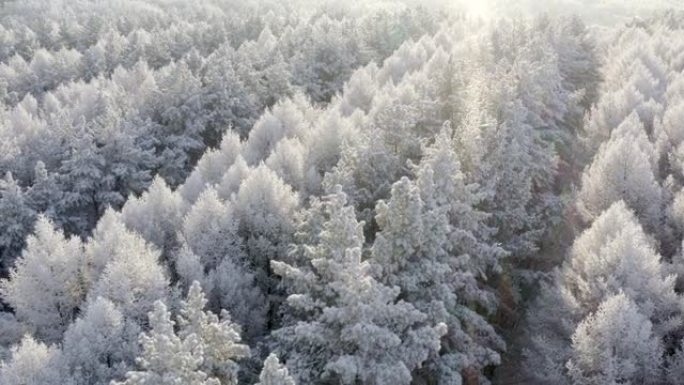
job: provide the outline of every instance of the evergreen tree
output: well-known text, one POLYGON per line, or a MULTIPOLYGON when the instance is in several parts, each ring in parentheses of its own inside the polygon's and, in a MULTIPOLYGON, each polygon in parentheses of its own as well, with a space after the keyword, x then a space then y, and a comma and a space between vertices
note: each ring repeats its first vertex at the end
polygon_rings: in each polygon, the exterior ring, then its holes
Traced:
POLYGON ((614 204, 599 217, 575 241, 563 266, 556 273, 550 286, 542 287, 542 292, 528 318, 528 328, 531 339, 526 354, 525 369, 540 383, 556 382, 567 383, 569 374, 564 366, 573 354, 569 341, 576 328, 584 318, 598 310, 599 306, 613 296, 624 295, 632 302, 640 315, 648 320, 655 336, 672 348, 679 331, 682 314, 682 299, 675 291, 675 275, 667 275, 667 269, 655 249, 653 240, 644 232, 637 218, 623 201, 614 204))
POLYGON ((240 343, 239 329, 231 322, 227 312, 223 312, 221 319, 214 314, 203 310, 207 301, 202 292, 199 283, 195 282, 190 288, 187 299, 181 303, 181 310, 176 322, 171 320, 171 315, 161 301, 155 302, 153 311, 148 314, 151 332, 141 335, 140 340, 143 350, 139 362, 142 370, 127 372, 127 380, 121 384, 175 384, 179 383, 197 385, 237 384, 237 373, 238 365, 233 361, 249 355, 249 347, 240 343), (174 325, 178 326, 178 331, 174 331, 174 325))
POLYGON ((504 342, 485 318, 485 314, 494 312, 497 305, 493 286, 488 288, 486 278, 501 269, 500 260, 505 254, 501 249, 488 243, 489 230, 485 223, 487 216, 475 209, 480 200, 474 185, 466 184, 450 140, 450 130, 444 129, 432 146, 425 148, 425 154, 421 162, 415 169, 417 180, 413 182, 404 177, 392 186, 391 198, 388 202, 380 201, 376 207, 376 218, 379 228, 372 250, 372 260, 379 271, 379 275, 385 284, 399 286, 404 299, 436 321, 443 322, 449 326, 447 335, 442 338, 442 353, 430 363, 429 368, 440 381, 447 383, 460 380, 461 373, 500 363, 498 351, 504 350, 504 342), (438 178, 434 175, 445 175, 449 177, 438 178), (478 314, 481 308, 484 314, 478 314))
POLYGON ((163 179, 157 175, 148 190, 139 197, 131 197, 126 203, 121 211, 121 216, 127 227, 138 233, 147 241, 165 252, 169 251, 177 244, 176 235, 178 225, 182 220, 185 211, 182 198, 171 190, 163 179))
POLYGON ((86 306, 81 317, 71 324, 65 333, 62 348, 66 370, 74 385, 83 385, 90 384, 104 385, 108 384, 113 380, 123 379, 126 372, 133 367, 134 359, 138 354, 137 339, 140 329, 138 325, 124 318, 113 303, 105 299, 99 297, 86 306))
POLYGON ((59 342, 65 330, 76 316, 89 288, 86 276, 86 265, 81 242, 78 238, 67 238, 61 231, 56 229, 50 219, 40 216, 36 224, 34 233, 27 238, 27 245, 7 279, 0 281, 0 292, 4 301, 11 306, 19 320, 29 326, 40 340, 51 342, 59 342))
POLYGON ((296 384, 293 378, 288 374, 288 369, 281 364, 275 354, 271 353, 264 362, 263 368, 259 376, 259 381, 256 385, 294 385, 296 384))
POLYGON ((114 303, 125 317, 129 317, 142 323, 146 315, 153 307, 154 302, 167 296, 169 283, 166 270, 159 262, 160 252, 142 239, 139 235, 128 230, 123 223, 118 213, 109 210, 103 217, 87 245, 85 251, 88 267, 88 280, 93 285, 88 294, 93 301, 99 296, 114 303))
POLYGON ((7 173, 2 181, 0 181, 0 211, 2 214, 0 221, 0 271, 5 272, 12 266, 15 258, 19 255, 25 244, 26 235, 30 233, 36 214, 27 201, 24 192, 14 179, 11 173, 7 173))
POLYGON ((639 312, 638 307, 625 295, 621 293, 605 300, 594 314, 590 315, 580 323, 572 337, 573 358, 567 364, 570 376, 575 384, 580 384, 659 383, 661 375, 660 361, 663 353, 661 343, 653 332, 651 322, 639 312))
POLYGON ((612 132, 610 140, 601 146, 592 163, 582 176, 582 188, 578 195, 578 207, 587 221, 593 220, 606 210, 615 202, 622 200, 634 211, 647 229, 651 231, 656 230, 661 222, 661 205, 662 193, 654 174, 655 155, 652 146, 642 131, 632 131, 630 126, 638 130, 638 126, 634 126, 636 116, 612 132))
POLYGON ((26 335, 22 340, 20 344, 12 348, 12 358, 6 362, 4 361, 0 362, 0 384, 5 385, 47 385, 70 384, 63 376, 64 371, 61 361, 61 352, 59 348, 55 346, 48 346, 35 340, 30 336, 26 335))
POLYGON ((369 271, 370 265, 361 259, 363 244, 362 224, 356 221, 353 207, 346 206, 346 197, 340 190, 323 201, 316 201, 300 226, 300 245, 291 264, 280 261, 272 262, 274 271, 283 278, 283 283, 289 295, 286 301, 291 310, 284 327, 276 332, 279 349, 287 359, 288 365, 301 383, 320 382, 338 384, 366 383, 371 384, 410 384, 411 372, 439 350, 439 337, 447 331, 444 324, 430 325, 427 316, 407 302, 397 300, 399 289, 386 286, 372 278, 369 271))

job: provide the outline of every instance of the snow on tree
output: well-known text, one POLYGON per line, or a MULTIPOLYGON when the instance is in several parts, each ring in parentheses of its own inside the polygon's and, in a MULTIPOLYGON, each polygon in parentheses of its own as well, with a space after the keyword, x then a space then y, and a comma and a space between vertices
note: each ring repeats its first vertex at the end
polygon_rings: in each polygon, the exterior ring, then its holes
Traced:
POLYGON ((365 67, 354 72, 345 84, 341 96, 340 109, 344 116, 350 115, 357 110, 361 110, 368 113, 372 105, 373 98, 378 89, 375 85, 375 77, 378 71, 378 67, 376 63, 372 62, 365 67))
MULTIPOLYGON (((334 181, 329 183, 325 182, 330 172, 341 161, 344 145, 356 142, 355 136, 359 134, 359 130, 355 126, 353 121, 343 118, 338 111, 324 110, 317 119, 303 141, 304 145, 307 150, 304 167, 306 190, 308 194, 320 195, 338 183, 334 181)), ((350 170, 342 170, 346 172, 350 170)))
POLYGON ((152 309, 153 304, 156 300, 166 298, 169 284, 166 271, 159 263, 160 252, 149 244, 141 237, 127 229, 118 214, 109 209, 102 218, 92 237, 87 244, 85 253, 88 266, 88 279, 92 284, 92 288, 88 294, 92 300, 102 296, 116 305, 125 317, 130 317, 138 321, 143 321, 146 314, 152 309))
POLYGON ((504 350, 504 342, 484 317, 495 310, 497 305, 492 287, 487 288, 486 277, 500 270, 500 260, 505 254, 499 247, 487 243, 490 230, 486 227, 487 216, 475 208, 481 199, 474 186, 466 184, 451 142, 451 130, 446 128, 437 136, 433 145, 424 149, 424 157, 415 169, 417 180, 413 182, 404 177, 392 186, 391 198, 387 202, 379 201, 376 207, 376 219, 379 229, 372 248, 372 260, 383 283, 400 287, 403 299, 427 314, 430 318, 449 326, 448 333, 442 339, 442 354, 427 366, 444 382, 457 381, 464 371, 500 363, 498 351, 504 350), (435 175, 449 176, 439 178, 435 175))
POLYGON ((684 373, 684 351, 682 350, 681 341, 680 341, 678 346, 674 352, 674 353, 666 357, 665 379, 669 383, 674 384, 678 382, 684 373))
POLYGON ((0 361, 8 359, 10 356, 10 348, 20 342, 21 338, 25 335, 26 327, 19 321, 18 321, 13 313, 8 311, 4 312, 0 312, 0 329, 4 331, 0 338, 0 361))
POLYGON ((236 72, 234 65, 236 52, 227 44, 218 49, 207 58, 206 73, 203 80, 206 85, 202 91, 204 110, 209 111, 207 121, 209 137, 219 137, 226 127, 233 126, 241 136, 245 137, 254 122, 257 108, 256 103, 249 93, 245 84, 236 72))
POLYGON ((236 70, 240 77, 244 81, 246 86, 259 102, 260 109, 271 107, 281 98, 288 96, 292 91, 291 79, 292 75, 289 63, 285 62, 278 38, 274 36, 268 24, 262 30, 257 39, 248 41, 241 45, 237 51, 236 70))
POLYGON ((97 226, 94 230, 92 235, 85 244, 85 252, 88 262, 89 274, 93 280, 100 276, 102 272, 108 263, 115 260, 124 258, 128 255, 137 253, 141 250, 148 249, 148 251, 153 252, 152 248, 146 245, 145 240, 137 233, 128 229, 123 221, 123 216, 118 212, 112 209, 108 209, 98 222, 97 226))
POLYGON ((36 211, 41 213, 54 220, 59 219, 59 214, 55 205, 61 198, 62 191, 56 180, 55 174, 49 173, 46 168, 44 162, 38 161, 35 167, 33 182, 27 192, 28 199, 32 208, 36 211))
POLYGON ((375 200, 386 196, 390 190, 387 181, 396 178, 396 159, 386 149, 377 132, 359 132, 350 138, 350 142, 344 142, 339 151, 339 159, 330 172, 325 173, 322 182, 323 191, 332 192, 336 186, 341 185, 349 201, 359 212, 359 217, 370 223, 372 214, 371 210, 375 200))
POLYGON ((257 284, 255 276, 248 267, 244 266, 244 262, 236 261, 226 258, 215 269, 207 272, 204 280, 209 295, 211 309, 227 309, 235 321, 243 326, 245 339, 251 342, 255 338, 263 335, 267 323, 268 301, 263 291, 257 284))
POLYGON ((578 207, 585 220, 590 221, 599 216, 615 202, 622 200, 635 212, 645 227, 652 231, 656 229, 661 221, 661 190, 655 177, 653 168, 654 158, 653 148, 643 134, 636 136, 627 133, 625 126, 633 124, 633 117, 613 132, 609 141, 601 146, 592 163, 585 171, 582 177, 582 187, 578 194, 578 207))
POLYGON ((235 214, 239 220, 238 233, 243 240, 247 253, 248 263, 254 272, 258 286, 262 289, 267 296, 274 292, 275 284, 270 265, 271 260, 284 258, 287 254, 294 231, 294 214, 299 206, 299 199, 297 194, 272 171, 263 165, 250 171, 240 185, 239 190, 232 200, 235 214))
POLYGON ((655 335, 672 345, 680 327, 683 307, 681 298, 675 291, 675 276, 667 273, 668 268, 656 251, 653 240, 643 230, 636 216, 623 201, 615 203, 599 217, 594 222, 590 227, 578 236, 569 252, 568 258, 554 276, 551 285, 542 287, 542 292, 528 318, 531 343, 527 348, 525 369, 539 379, 545 375, 548 382, 566 376, 563 366, 572 353, 568 342, 576 326, 589 314, 596 311, 602 303, 611 297, 622 293, 633 301, 640 314, 651 322, 655 335), (550 374, 536 373, 540 368, 546 368, 550 374))
POLYGON ((430 324, 427 316, 407 302, 397 300, 399 289, 386 286, 371 277, 369 263, 361 259, 363 244, 363 224, 356 221, 353 207, 346 206, 346 198, 339 188, 337 192, 321 201, 316 200, 300 225, 300 242, 291 264, 280 261, 272 261, 274 272, 283 277, 283 284, 289 294, 287 301, 290 310, 283 327, 276 332, 278 350, 287 360, 288 366, 301 383, 328 381, 344 384, 364 383, 385 384, 410 384, 412 371, 420 367, 425 360, 439 351, 439 338, 447 331, 444 324, 430 324))
POLYGON ((189 247, 201 258, 200 262, 207 269, 214 269, 225 258, 232 259, 237 262, 244 260, 242 240, 238 235, 238 227, 239 223, 231 203, 221 201, 213 188, 209 188, 202 193, 185 217, 182 227, 183 236, 189 247))
POLYGON ((94 129, 97 135, 99 146, 98 151, 106 161, 105 173, 102 190, 108 189, 108 194, 101 199, 104 206, 121 207, 129 195, 138 194, 147 189, 152 180, 152 174, 158 165, 158 160, 154 152, 154 141, 149 130, 149 126, 133 119, 125 120, 119 116, 123 113, 116 107, 108 104, 104 114, 97 118, 94 129))
POLYGON ((302 142, 297 138, 289 138, 279 141, 264 163, 279 176, 286 183, 292 186, 295 190, 300 191, 304 190, 308 187, 305 181, 305 158, 306 150, 302 142))
POLYGON ((238 364, 234 361, 249 356, 250 352, 249 347, 241 343, 240 327, 231 321, 230 315, 226 310, 222 310, 220 319, 216 314, 204 310, 207 300, 198 282, 194 282, 190 288, 186 300, 181 302, 180 314, 177 321, 179 328, 178 336, 182 339, 186 340, 196 336, 199 340, 202 346, 203 361, 200 367, 213 377, 217 378, 223 383, 237 383, 238 364))
MULTIPOLYGON (((238 222, 232 202, 222 202, 212 187, 203 192, 188 213, 183 223, 182 233, 189 250, 182 252, 181 258, 188 258, 187 251, 198 257, 196 262, 186 259, 175 264, 185 264, 182 271, 188 271, 189 263, 197 266, 189 271, 199 272, 190 275, 195 279, 200 279, 208 296, 211 309, 227 309, 239 323, 245 325, 246 337, 250 338, 260 334, 265 323, 264 313, 267 309, 261 289, 255 286, 254 275, 248 269, 248 262, 242 239, 238 233, 238 222)), ((192 282, 191 278, 185 277, 187 285, 192 282)))
POLYGON ((81 242, 78 238, 66 238, 62 231, 56 229, 51 221, 43 216, 39 216, 34 233, 27 238, 27 245, 11 271, 8 279, 0 280, 0 292, 4 301, 11 306, 19 320, 29 326, 40 340, 51 342, 60 341, 65 330, 76 316, 89 288, 86 273, 86 265, 81 242))
POLYGON ((200 261, 200 257, 196 254, 185 244, 173 253, 174 271, 178 276, 178 283, 184 287, 189 287, 195 281, 201 282, 207 291, 212 292, 206 288, 208 284, 205 280, 205 271, 200 261))
POLYGON ((617 84, 623 84, 624 86, 616 90, 606 90, 601 96, 599 100, 592 108, 587 122, 585 126, 586 137, 585 141, 591 155, 598 149, 599 145, 611 137, 612 130, 619 126, 624 120, 628 116, 634 111, 638 112, 641 122, 653 124, 653 118, 661 114, 662 107, 654 99, 649 99, 638 91, 634 85, 628 81, 622 80, 617 84))
POLYGON ((571 349, 570 338, 586 310, 582 309, 569 291, 558 284, 560 272, 556 271, 552 276, 551 283, 541 281, 538 298, 531 302, 530 309, 526 315, 526 333, 522 349, 522 360, 521 368, 527 381, 532 384, 550 384, 569 385, 570 381, 567 375, 566 364, 571 356, 571 349))
POLYGON ((59 182, 64 192, 62 199, 58 204, 60 209, 65 213, 63 221, 68 231, 79 234, 84 233, 89 229, 93 228, 102 211, 106 206, 101 195, 106 192, 100 190, 101 184, 104 180, 104 168, 107 162, 99 152, 92 133, 88 132, 81 126, 81 132, 75 133, 74 146, 59 168, 59 182))
POLYGON ((679 146, 684 140, 684 132, 678 123, 684 118, 684 102, 678 98, 676 100, 672 100, 663 114, 662 118, 656 122, 654 130, 654 135, 659 157, 663 158, 662 161, 667 162, 666 165, 669 166, 665 171, 670 172, 677 170, 677 165, 671 157, 670 153, 679 146))
POLYGON ((206 300, 197 281, 190 288, 187 299, 181 303, 181 312, 176 322, 171 320, 171 315, 161 301, 155 302, 153 311, 149 313, 150 332, 141 335, 142 354, 139 358, 140 371, 131 371, 127 373, 127 380, 121 384, 173 384, 180 383, 192 385, 204 385, 237 384, 237 364, 233 361, 249 356, 249 347, 240 343, 239 329, 230 320, 228 314, 224 311, 220 319, 213 313, 203 311, 206 300), (178 331, 174 331, 174 325, 178 326, 178 331))
POLYGON ((188 247, 184 246, 177 253, 175 257, 175 269, 182 287, 190 287, 193 281, 199 281, 207 294, 209 310, 219 311, 224 308, 229 311, 237 323, 245 326, 243 335, 248 342, 252 342, 255 338, 262 337, 265 331, 266 319, 266 314, 268 310, 268 303, 262 291, 256 284, 254 274, 246 267, 242 263, 226 258, 219 263, 216 267, 207 271, 200 261, 200 257, 193 253, 188 247))
POLYGON ((541 132, 533 127, 526 119, 530 112, 515 95, 516 85, 511 76, 494 77, 488 80, 484 78, 485 74, 477 74, 466 96, 474 101, 465 107, 465 119, 462 127, 455 131, 455 139, 464 170, 472 182, 479 184, 484 195, 483 211, 491 214, 490 225, 496 229, 496 239, 515 257, 523 257, 537 250, 537 244, 548 223, 552 222, 558 201, 550 192, 557 162, 557 158, 549 142, 544 139, 541 132))
POLYGON ((263 368, 259 376, 259 382, 255 385, 294 385, 296 384, 293 378, 289 374, 288 370, 285 366, 281 364, 276 354, 271 353, 264 362, 263 368))
POLYGON ((137 359, 142 370, 138 371, 130 371, 126 374, 127 380, 113 384, 128 385, 144 384, 163 385, 169 385, 179 383, 191 385, 219 385, 220 383, 216 378, 208 378, 208 374, 200 370, 202 359, 201 343, 197 335, 191 335, 191 338, 183 339, 176 335, 174 329, 175 324, 171 319, 171 315, 161 301, 157 301, 154 306, 154 310, 149 313, 149 322, 151 329, 149 333, 141 335, 140 340, 143 351, 142 355, 137 359))
POLYGON ((334 384, 484 383, 505 381, 512 369, 525 369, 530 383, 549 384, 648 382, 678 383, 682 374, 681 280, 673 275, 684 271, 680 239, 684 231, 684 144, 680 121, 684 118, 684 15, 673 11, 613 28, 588 28, 577 18, 473 20, 441 5, 421 6, 379 1, 309 6, 303 2, 167 1, 63 2, 57 12, 48 0, 2 1, 3 18, 0 27, 0 170, 8 175, 0 184, 0 279, 17 262, 11 276, 0 283, 0 383, 104 384, 128 378, 128 383, 236 384, 237 359, 248 358, 239 334, 257 353, 241 362, 240 382, 254 383, 267 350, 275 352, 264 363, 261 384, 327 383, 334 384), (505 317, 529 309, 525 336, 510 333, 517 320, 505 317), (579 193, 573 190, 584 164, 588 164, 579 193), (591 226, 569 247, 575 229, 591 226), (556 255, 568 260, 550 273, 556 255), (539 297, 527 304, 542 277, 539 297), (509 335, 506 359, 500 335, 509 335), (26 238, 39 214, 43 214, 33 235, 26 238), (518 293, 508 289, 526 278, 518 293), (140 352, 140 371, 131 371, 140 352), (133 340, 143 330, 142 348, 133 340), (217 316, 225 308, 232 318, 217 316))
POLYGON ((654 246, 654 242, 642 229, 635 215, 623 201, 615 203, 598 218, 594 222, 591 227, 583 232, 574 242, 568 260, 562 269, 566 288, 571 291, 582 308, 591 311, 609 296, 622 291, 636 303, 641 313, 650 318, 654 325, 655 331, 661 335, 676 326, 682 309, 682 301, 674 291, 674 276, 666 275, 663 263, 654 246))
POLYGON ((313 101, 319 103, 329 101, 334 94, 342 88, 344 81, 349 77, 351 69, 361 65, 359 42, 354 40, 354 35, 350 28, 351 24, 346 20, 340 23, 335 23, 328 15, 324 15, 311 24, 299 25, 305 29, 304 41, 300 43, 296 56, 292 60, 293 72, 293 83, 302 86, 311 97, 313 101))
POLYGON ((572 16, 559 20, 548 20, 547 28, 551 42, 554 46, 558 55, 559 68, 563 76, 563 82, 567 84, 567 90, 582 93, 581 105, 585 108, 589 108, 596 100, 598 92, 597 88, 600 76, 599 72, 598 53, 594 42, 591 37, 590 29, 585 24, 579 16, 572 16))
POLYGON ((567 366, 574 384, 604 384, 637 383, 644 384, 659 383, 661 372, 660 362, 663 352, 662 346, 648 318, 639 312, 639 307, 625 294, 619 293, 602 302, 595 313, 589 315, 579 324, 572 337, 572 357, 567 366))
POLYGON ((238 192, 241 184, 251 172, 251 169, 241 155, 238 155, 235 161, 227 170, 221 178, 221 180, 216 189, 220 197, 227 200, 232 198, 232 196, 238 192))
MULTIPOLYGON (((328 189, 337 184, 341 184, 361 213, 361 217, 369 222, 372 220, 372 210, 377 199, 387 199, 391 184, 401 177, 408 175, 407 160, 417 162, 421 154, 421 141, 432 139, 439 130, 443 121, 438 115, 439 103, 435 100, 440 98, 436 95, 437 83, 432 80, 433 63, 449 56, 440 50, 432 58, 425 52, 422 40, 407 49, 413 49, 423 52, 419 57, 427 62, 421 62, 422 68, 418 67, 419 71, 403 76, 396 84, 390 83, 383 86, 380 79, 375 79, 377 89, 370 97, 372 102, 363 109, 358 109, 348 118, 361 127, 358 133, 353 133, 341 152, 341 159, 334 168, 333 173, 327 174, 325 184, 328 189)), ((387 72, 387 67, 396 65, 398 71, 417 65, 408 58, 400 57, 410 63, 386 62, 378 74, 387 72)), ((346 102, 343 98, 340 105, 344 106, 346 102)))
POLYGON ((242 144, 237 133, 230 131, 224 135, 219 149, 209 151, 203 155, 190 175, 179 189, 180 193, 186 201, 194 203, 205 188, 214 185, 218 185, 226 172, 237 160, 242 150, 242 144))
POLYGON ((20 344, 12 348, 12 358, 8 361, 0 362, 0 384, 5 385, 47 385, 70 384, 63 377, 64 370, 61 361, 61 352, 59 348, 55 346, 48 346, 35 340, 27 334, 22 340, 20 344))
POLYGON ((155 118, 159 125, 155 136, 161 143, 162 150, 157 153, 161 167, 159 171, 161 175, 173 185, 179 184, 186 178, 193 158, 197 158, 206 147, 201 135, 207 118, 203 112, 202 101, 199 96, 201 89, 201 80, 192 73, 184 61, 181 61, 162 68, 155 75, 159 89, 156 101, 155 118))
POLYGON ((138 325, 125 318, 112 302, 99 297, 87 305, 81 317, 71 324, 65 333, 62 348, 65 367, 74 385, 107 385, 113 380, 123 379, 127 371, 133 368, 134 360, 138 353, 137 339, 140 329, 138 325))
POLYGON ((0 212, 2 212, 2 216, 0 220, 0 271, 7 271, 12 265, 15 259, 19 254, 25 244, 25 237, 30 231, 34 221, 36 214, 27 201, 25 193, 14 178, 11 173, 7 173, 2 181, 0 181, 0 212))
POLYGON ((121 211, 122 219, 128 228, 137 232, 148 242, 153 244, 162 250, 167 251, 175 245, 177 227, 183 217, 184 212, 183 201, 179 194, 173 192, 162 178, 157 175, 148 190, 139 197, 131 197, 126 203, 121 211))
POLYGON ((297 132, 301 130, 300 126, 306 123, 304 113, 296 101, 286 100, 277 104, 258 119, 251 130, 248 138, 244 145, 243 156, 250 165, 258 164, 258 162, 263 161, 272 153, 273 149, 278 143, 282 139, 294 136, 297 132))

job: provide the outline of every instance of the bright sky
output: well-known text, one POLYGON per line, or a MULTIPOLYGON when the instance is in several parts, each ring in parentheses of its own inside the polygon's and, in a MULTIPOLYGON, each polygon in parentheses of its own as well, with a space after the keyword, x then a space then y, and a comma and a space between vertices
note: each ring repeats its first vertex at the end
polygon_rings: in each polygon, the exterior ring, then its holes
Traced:
POLYGON ((610 24, 636 16, 647 16, 651 11, 671 8, 684 9, 684 0, 457 0, 455 3, 459 3, 472 14, 478 16, 486 18, 504 13, 516 13, 527 14, 531 13, 568 14, 576 13, 581 16, 589 23, 610 24))
POLYGON ((487 17, 491 16, 491 12, 493 11, 493 7, 492 0, 460 0, 465 9, 470 13, 476 16, 487 18, 487 17))

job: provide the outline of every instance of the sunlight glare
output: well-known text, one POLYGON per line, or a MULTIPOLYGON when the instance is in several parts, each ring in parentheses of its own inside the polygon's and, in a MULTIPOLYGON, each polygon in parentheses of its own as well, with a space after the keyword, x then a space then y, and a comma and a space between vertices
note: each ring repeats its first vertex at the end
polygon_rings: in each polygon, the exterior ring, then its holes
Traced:
POLYGON ((461 4, 468 14, 473 16, 487 19, 487 18, 491 17, 493 7, 492 0, 461 0, 461 4))

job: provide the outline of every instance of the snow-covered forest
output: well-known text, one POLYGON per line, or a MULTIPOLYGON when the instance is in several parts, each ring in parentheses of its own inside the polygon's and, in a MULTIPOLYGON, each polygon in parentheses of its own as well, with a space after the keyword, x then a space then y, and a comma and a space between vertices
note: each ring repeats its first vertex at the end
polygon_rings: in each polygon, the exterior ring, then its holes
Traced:
POLYGON ((530 12, 531 0, 515 11, 503 1, 313 0, 0 0, 0 385, 541 385, 684 384, 684 12, 660 5, 635 7, 615 1, 553 0, 547 12, 530 12))

